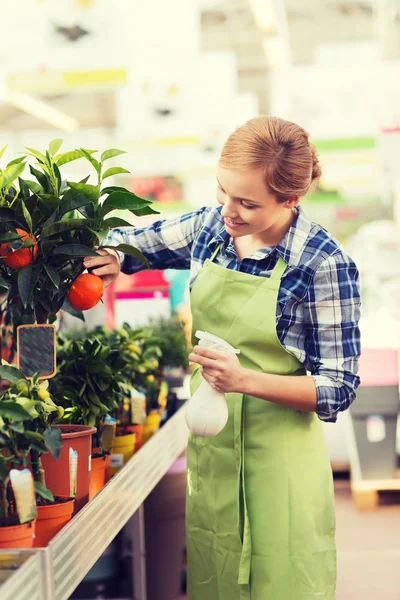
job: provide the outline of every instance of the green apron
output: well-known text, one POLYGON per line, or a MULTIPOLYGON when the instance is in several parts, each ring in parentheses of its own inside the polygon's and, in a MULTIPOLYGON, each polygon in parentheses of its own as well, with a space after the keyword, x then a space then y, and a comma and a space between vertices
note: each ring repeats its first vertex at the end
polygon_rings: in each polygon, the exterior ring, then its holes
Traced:
MULTIPOLYGON (((226 397, 229 410, 227 426, 215 438, 202 438, 190 434, 188 453, 186 522, 188 563, 188 600, 334 600, 336 579, 335 521, 333 479, 322 425, 316 414, 299 411, 240 393, 228 393, 226 397)), ((239 358, 242 366, 260 372, 283 375, 305 375, 302 364, 280 344, 276 331, 276 307, 281 278, 287 265, 280 257, 270 279, 223 268, 213 263, 217 250, 212 259, 206 261, 195 282, 191 295, 193 331, 204 330, 219 336, 241 351, 239 358)), ((201 371, 197 368, 192 377, 192 394, 201 382, 201 371)))

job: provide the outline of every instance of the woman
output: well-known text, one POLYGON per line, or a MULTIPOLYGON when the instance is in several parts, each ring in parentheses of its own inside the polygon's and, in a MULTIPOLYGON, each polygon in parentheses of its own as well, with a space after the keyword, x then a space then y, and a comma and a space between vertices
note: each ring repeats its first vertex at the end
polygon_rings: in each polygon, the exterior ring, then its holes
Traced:
MULTIPOLYGON (((307 219, 298 203, 320 176, 319 162, 306 132, 296 124, 276 118, 259 117, 238 128, 225 143, 217 170, 217 197, 220 207, 201 209, 177 219, 162 221, 143 229, 115 229, 107 240, 110 244, 129 243, 138 246, 154 269, 191 269, 191 302, 194 332, 202 329, 221 337, 240 350, 240 356, 224 356, 212 350, 195 347, 189 359, 201 366, 192 377, 194 390, 203 377, 226 396, 230 415, 225 429, 214 438, 190 437, 188 452, 187 505, 188 592, 189 600, 334 600, 336 569, 334 495, 331 469, 320 420, 335 421, 339 411, 347 409, 355 397, 360 342, 358 326, 360 301, 357 268, 330 233, 307 219)), ((84 264, 109 283, 117 277, 120 269, 118 258, 102 250, 103 257, 86 259, 84 264)), ((124 273, 138 272, 143 265, 127 255, 121 263, 124 273)))

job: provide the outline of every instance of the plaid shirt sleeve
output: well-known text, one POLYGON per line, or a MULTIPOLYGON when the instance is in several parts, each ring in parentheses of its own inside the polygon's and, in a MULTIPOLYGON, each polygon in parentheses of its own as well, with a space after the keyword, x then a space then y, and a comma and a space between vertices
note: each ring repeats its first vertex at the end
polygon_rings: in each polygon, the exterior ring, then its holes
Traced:
POLYGON ((358 360, 361 350, 358 323, 360 315, 360 297, 358 272, 354 262, 339 249, 323 261, 315 273, 313 282, 303 305, 306 337, 306 367, 314 379, 317 391, 317 414, 322 420, 335 422, 339 411, 345 411, 356 397, 355 392, 360 382, 358 371, 358 360))
MULTIPOLYGON (((192 212, 176 218, 158 221, 145 228, 125 227, 113 229, 103 241, 102 245, 118 246, 120 244, 127 244, 139 248, 150 264, 152 269, 190 269, 192 247, 208 213, 211 209, 207 206, 195 212, 192 212)), ((141 261, 126 254, 121 254, 121 271, 129 275, 144 269, 144 265, 141 261)))

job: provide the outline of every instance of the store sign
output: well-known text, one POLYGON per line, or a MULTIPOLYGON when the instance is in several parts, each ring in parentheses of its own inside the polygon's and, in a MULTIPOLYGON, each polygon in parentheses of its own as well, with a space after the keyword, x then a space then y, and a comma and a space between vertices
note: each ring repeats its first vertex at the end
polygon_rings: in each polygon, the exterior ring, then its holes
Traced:
POLYGON ((24 73, 12 73, 8 75, 6 83, 9 90, 29 93, 48 94, 57 94, 61 92, 81 89, 86 90, 97 90, 113 88, 127 84, 127 72, 125 68, 114 68, 116 69, 72 71, 35 71, 24 73))

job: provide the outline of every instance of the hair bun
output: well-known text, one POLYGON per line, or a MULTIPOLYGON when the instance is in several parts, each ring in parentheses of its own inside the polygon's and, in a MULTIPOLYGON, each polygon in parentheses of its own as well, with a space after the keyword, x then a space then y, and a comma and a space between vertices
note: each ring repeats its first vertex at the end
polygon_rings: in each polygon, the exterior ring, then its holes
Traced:
POLYGON ((320 177, 322 173, 317 153, 317 151, 314 145, 310 144, 311 148, 312 158, 312 181, 315 181, 320 178, 320 177))

